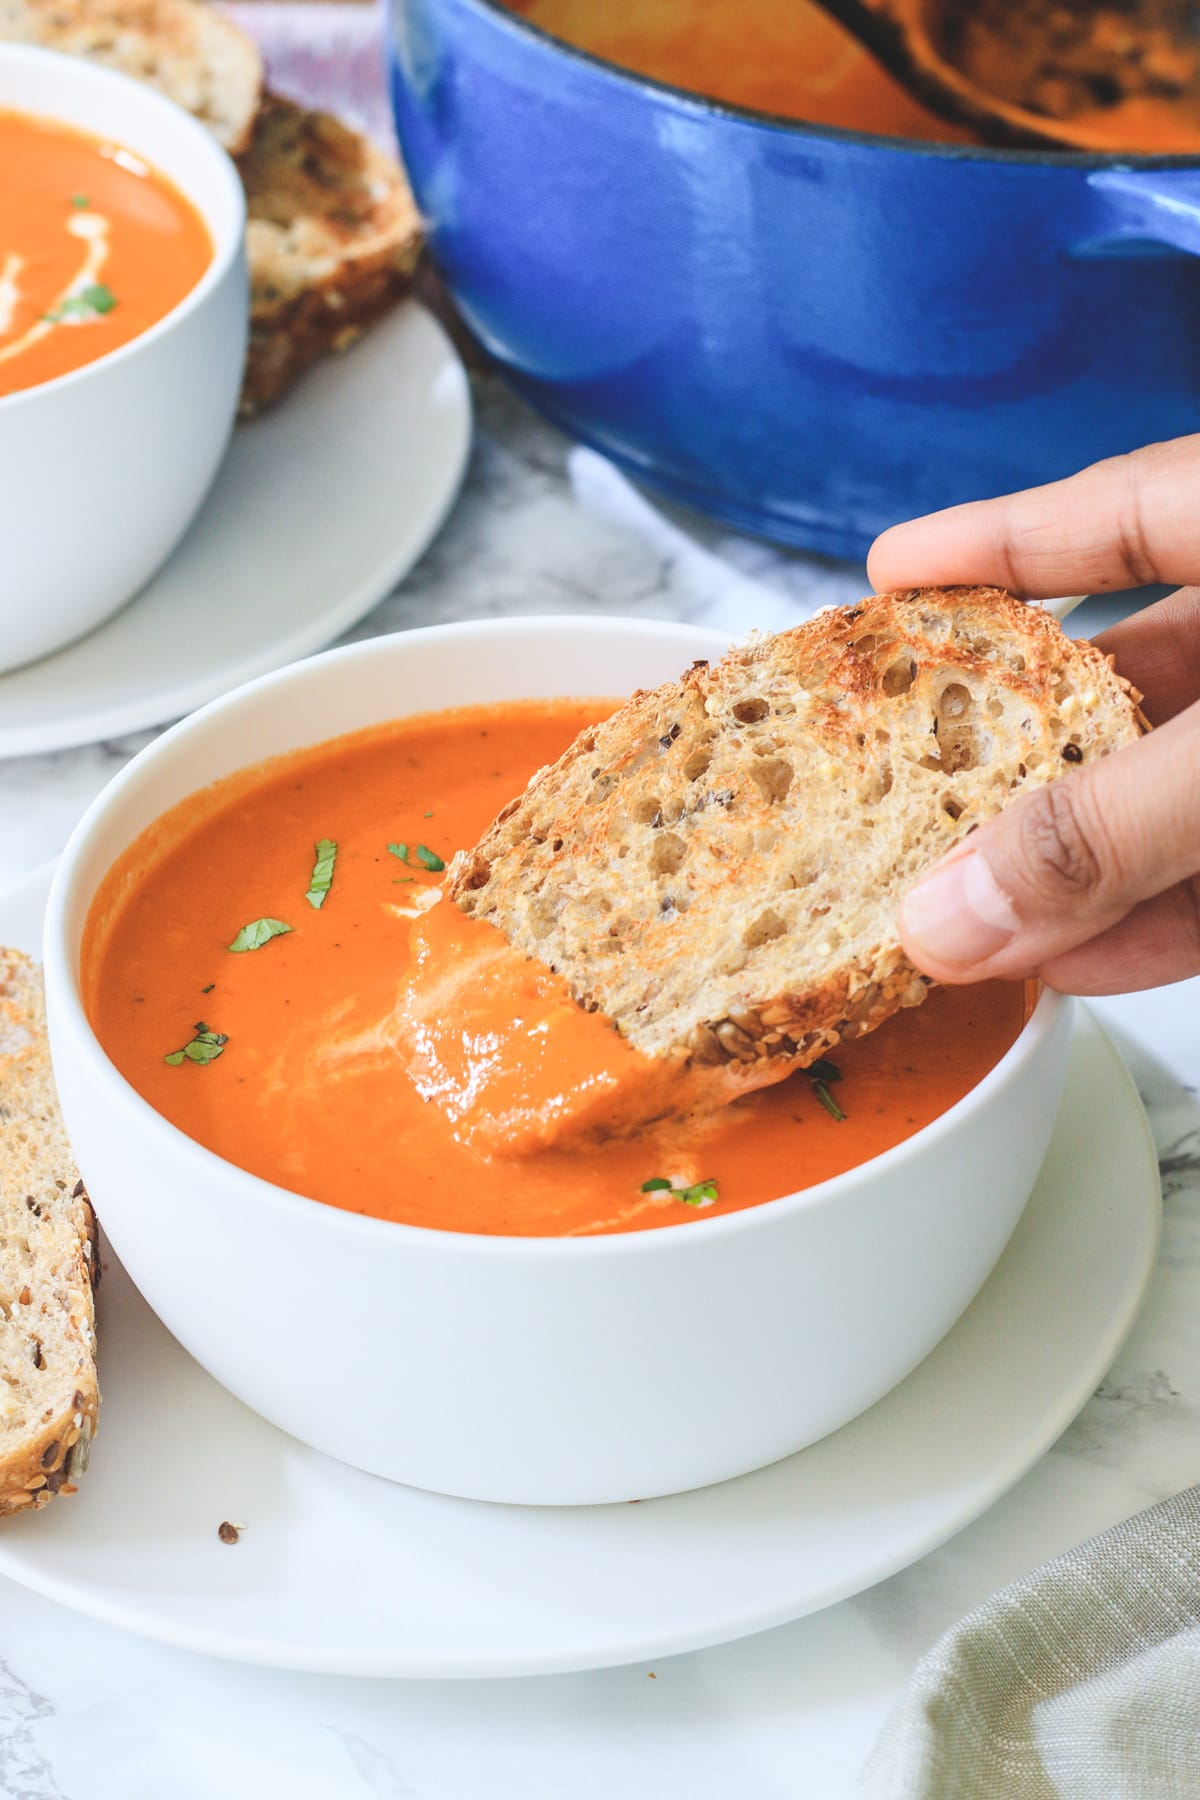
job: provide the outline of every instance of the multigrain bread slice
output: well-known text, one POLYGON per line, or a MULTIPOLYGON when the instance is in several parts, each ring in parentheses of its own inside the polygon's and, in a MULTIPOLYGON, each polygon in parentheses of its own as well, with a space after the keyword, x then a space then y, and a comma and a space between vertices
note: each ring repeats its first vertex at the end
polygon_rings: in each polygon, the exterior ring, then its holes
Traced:
POLYGON ((897 936, 898 905, 907 887, 955 842, 1018 796, 1134 740, 1143 726, 1135 694, 1094 646, 1068 638, 1048 613, 991 587, 885 593, 732 651, 714 666, 697 662, 678 682, 636 694, 607 721, 585 733, 450 864, 446 892, 463 910, 496 926, 517 948, 563 975, 578 1003, 609 1016, 629 1043, 649 1057, 677 1059, 702 1075, 697 1090, 722 1100, 781 1078, 924 999, 929 983, 906 959, 897 936))
POLYGON ((18 951, 0 949, 0 1516, 43 1507, 56 1493, 71 1493, 87 1462, 99 1409, 93 1287, 100 1277, 95 1217, 73 1161, 58 1106, 47 1045, 41 979, 37 967, 18 951))
POLYGON ((240 163, 248 204, 247 241, 251 289, 250 338, 241 409, 248 416, 275 401, 307 364, 329 351, 343 349, 407 289, 422 246, 421 220, 400 164, 331 115, 306 109, 270 93, 261 107, 250 148, 240 163))
POLYGON ((206 124, 226 150, 236 154, 248 146, 262 91, 262 60, 255 41, 205 0, 0 0, 0 40, 36 45, 97 61, 153 86, 206 124))

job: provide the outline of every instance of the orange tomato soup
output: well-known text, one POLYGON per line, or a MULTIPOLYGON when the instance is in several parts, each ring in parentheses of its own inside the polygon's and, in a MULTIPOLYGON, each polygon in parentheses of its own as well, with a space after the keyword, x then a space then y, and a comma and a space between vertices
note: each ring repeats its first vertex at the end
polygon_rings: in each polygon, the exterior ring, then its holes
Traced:
POLYGON ((140 335, 174 308, 196 284, 212 260, 213 246, 207 227, 194 207, 169 181, 128 150, 46 119, 0 110, 0 396, 27 389, 88 364, 140 335))
MULTIPOLYGON (((941 118, 912 97, 846 30, 809 0, 504 0, 508 7, 551 35, 621 67, 716 100, 794 120, 874 134, 959 143, 980 141, 967 127, 941 118)), ((1192 91, 1175 100, 1132 92, 1118 104, 1066 108, 1064 115, 1098 150, 1193 153, 1200 149, 1200 119, 1192 91)), ((1021 39, 996 6, 968 37, 965 68, 981 90, 1022 103, 1022 90, 1046 60, 1030 25, 1021 39)), ((1162 42, 1149 43, 1156 21, 1120 20, 1101 14, 1095 32, 1139 30, 1152 57, 1166 54, 1162 42)), ((972 9, 962 7, 963 21, 972 23, 972 9)))
POLYGON ((454 942, 455 933, 425 929, 449 901, 427 908, 453 850, 473 842, 504 802, 607 708, 565 701, 467 709, 405 720, 273 761, 204 790, 154 824, 114 865, 95 899, 83 944, 85 1005, 103 1048, 134 1089, 184 1132, 235 1164, 298 1193, 347 1210, 439 1229, 522 1236, 582 1235, 697 1223, 815 1184, 895 1145, 958 1101, 994 1065, 1018 1034, 1027 1010, 1022 986, 996 983, 934 992, 926 1004, 837 1052, 840 1079, 820 1093, 805 1074, 741 1100, 705 1122, 671 1122, 588 1149, 553 1148, 522 1158, 480 1155, 441 1106, 424 1101, 409 1077, 398 1024, 414 936, 423 954, 454 942))
POLYGON ((972 142, 972 134, 965 128, 941 119, 917 102, 840 25, 809 0, 506 0, 508 7, 553 36, 619 66, 712 99, 790 119, 881 134, 958 142, 972 142))

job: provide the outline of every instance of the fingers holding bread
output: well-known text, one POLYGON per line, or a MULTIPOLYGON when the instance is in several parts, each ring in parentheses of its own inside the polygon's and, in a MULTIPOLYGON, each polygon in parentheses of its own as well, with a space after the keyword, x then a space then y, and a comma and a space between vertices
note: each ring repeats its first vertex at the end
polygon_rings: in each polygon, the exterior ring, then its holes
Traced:
POLYGON ((890 527, 876 539, 868 555, 868 576, 881 588, 912 582, 1000 582, 1022 595, 1044 598, 1079 592, 1099 593, 1156 582, 1183 584, 1200 581, 1200 527, 1193 498, 1200 471, 1200 433, 1146 446, 1096 463, 1066 478, 1006 495, 962 504, 890 527))
POLYGON ((902 897, 945 853, 1016 798, 1073 773, 1140 736, 1137 697, 1094 646, 1067 637, 1049 614, 993 587, 885 592, 731 651, 715 665, 696 664, 679 682, 638 694, 538 775, 474 846, 451 863, 447 892, 464 911, 491 922, 518 948, 565 977, 577 1002, 612 1019, 635 1050, 721 1070, 728 1095, 773 1082, 924 998, 929 978, 906 954, 896 923, 902 897))

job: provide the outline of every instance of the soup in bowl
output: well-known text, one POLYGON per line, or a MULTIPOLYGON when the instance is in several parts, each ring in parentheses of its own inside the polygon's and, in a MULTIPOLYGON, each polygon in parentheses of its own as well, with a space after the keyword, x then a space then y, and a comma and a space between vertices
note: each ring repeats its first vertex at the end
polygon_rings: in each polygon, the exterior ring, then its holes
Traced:
POLYGON ((132 597, 174 548, 205 496, 226 446, 236 407, 247 329, 243 196, 234 166, 203 127, 158 94, 112 71, 48 51, 0 44, 0 156, 6 175, 0 202, 0 467, 11 473, 0 486, 0 532, 6 561, 0 623, 0 670, 35 660, 94 627, 132 597))
POLYGON ((0 240, 5 247, 0 279, 0 397, 69 374, 135 339, 167 314, 193 289, 213 259, 212 238, 199 212, 169 180, 123 146, 40 116, 9 110, 0 114, 0 158, 7 174, 0 199, 0 240))
POLYGON ((740 1474, 790 1453, 849 1420, 902 1379, 954 1323, 993 1267, 1022 1209, 1049 1138, 1067 1060, 1069 1004, 1001 985, 943 994, 839 1053, 837 1071, 808 1072, 733 1107, 683 1143, 668 1125, 610 1142, 515 1156, 474 1145, 447 1110, 415 1091, 396 1037, 396 1004, 410 956, 454 940, 428 931, 457 910, 438 896, 444 866, 538 767, 632 687, 664 681, 723 643, 694 628, 607 620, 518 620, 413 632, 317 657, 217 702, 152 745, 105 791, 75 835, 57 874, 46 933, 47 991, 55 1067, 69 1132, 104 1226, 145 1297, 205 1368, 274 1423, 355 1466, 436 1490, 499 1501, 587 1504, 682 1490, 740 1474))

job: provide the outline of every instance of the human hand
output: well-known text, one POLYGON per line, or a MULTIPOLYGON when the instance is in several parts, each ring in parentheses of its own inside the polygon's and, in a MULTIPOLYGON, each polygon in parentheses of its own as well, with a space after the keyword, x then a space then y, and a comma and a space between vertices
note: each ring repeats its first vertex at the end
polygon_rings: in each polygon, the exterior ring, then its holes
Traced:
MULTIPOLYGON (((1124 993, 1200 973, 1200 586, 1181 585, 1177 591, 1098 637, 1095 642, 1145 695, 1144 710, 1156 728, 1148 737, 1025 796, 964 840, 910 890, 901 907, 901 938, 915 966, 944 983, 1038 975, 1052 988, 1080 994, 1124 993)), ((1161 582, 1200 584, 1200 435, 1160 444, 1094 465, 1069 479, 1001 498, 960 506, 891 528, 875 540, 867 571, 877 590, 936 584, 996 584, 1033 599, 1161 582)))

